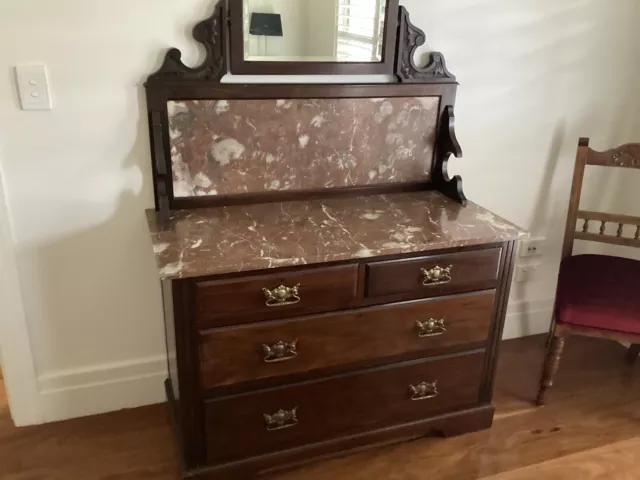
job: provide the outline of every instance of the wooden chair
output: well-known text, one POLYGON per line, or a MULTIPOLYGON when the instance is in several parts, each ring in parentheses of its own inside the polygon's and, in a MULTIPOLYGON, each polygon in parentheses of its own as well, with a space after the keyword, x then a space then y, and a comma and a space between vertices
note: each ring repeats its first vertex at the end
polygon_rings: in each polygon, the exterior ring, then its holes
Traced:
POLYGON ((640 247, 640 217, 578 210, 586 165, 640 169, 640 144, 629 144, 600 153, 589 148, 589 139, 581 138, 578 147, 565 234, 553 320, 550 332, 537 401, 538 405, 545 405, 545 393, 553 384, 553 380, 558 368, 566 337, 573 335, 579 335, 609 339, 632 344, 626 357, 629 363, 634 363, 640 351, 640 261, 606 255, 580 255, 572 256, 574 240, 584 240, 631 247, 640 247), (607 234, 606 229, 607 223, 617 224, 616 235, 607 234), (597 234, 589 230, 593 222, 600 228, 597 234), (584 222, 581 229, 576 232, 578 221, 584 222))

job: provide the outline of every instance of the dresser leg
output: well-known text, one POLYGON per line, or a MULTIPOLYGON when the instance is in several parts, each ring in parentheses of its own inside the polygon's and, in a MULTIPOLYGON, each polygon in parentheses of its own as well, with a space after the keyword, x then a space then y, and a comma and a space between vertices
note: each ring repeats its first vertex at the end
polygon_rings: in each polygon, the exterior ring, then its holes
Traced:
POLYGON ((539 390, 536 403, 540 406, 545 405, 546 399, 546 394, 548 389, 553 386, 553 381, 559 366, 560 359, 563 351, 565 341, 564 337, 561 337, 553 335, 547 349, 539 390))

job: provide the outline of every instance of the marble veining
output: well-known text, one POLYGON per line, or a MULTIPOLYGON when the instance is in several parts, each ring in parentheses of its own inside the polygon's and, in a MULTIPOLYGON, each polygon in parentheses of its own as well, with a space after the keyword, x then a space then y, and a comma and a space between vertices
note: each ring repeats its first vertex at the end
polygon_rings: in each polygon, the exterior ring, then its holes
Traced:
POLYGON ((418 97, 414 98, 352 98, 326 99, 170 101, 168 110, 174 197, 179 198, 198 196, 228 195, 279 190, 304 190, 427 180, 433 156, 439 105, 439 97, 418 97))
POLYGON ((353 259, 395 254, 418 252, 512 240, 525 234, 522 230, 474 203, 463 206, 436 191, 338 198, 177 211, 166 221, 160 223, 154 210, 146 211, 160 278, 183 278, 353 259))

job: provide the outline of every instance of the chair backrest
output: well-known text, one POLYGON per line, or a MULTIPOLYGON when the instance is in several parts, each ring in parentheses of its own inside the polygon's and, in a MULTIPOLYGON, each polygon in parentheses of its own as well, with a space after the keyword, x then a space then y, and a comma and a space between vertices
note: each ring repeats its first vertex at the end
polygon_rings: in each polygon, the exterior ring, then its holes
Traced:
POLYGON ((633 247, 640 247, 640 217, 579 210, 580 201, 585 170, 587 165, 640 169, 640 144, 628 144, 617 147, 604 152, 598 152, 589 148, 589 138, 580 138, 575 166, 562 254, 563 259, 572 255, 574 240, 584 240, 633 247), (615 235, 607 234, 606 229, 608 223, 617 224, 617 230, 615 235), (599 222, 599 232, 595 233, 590 231, 593 222, 599 222), (624 231, 625 226, 634 227, 631 234, 624 231), (578 225, 579 221, 584 223, 578 225))

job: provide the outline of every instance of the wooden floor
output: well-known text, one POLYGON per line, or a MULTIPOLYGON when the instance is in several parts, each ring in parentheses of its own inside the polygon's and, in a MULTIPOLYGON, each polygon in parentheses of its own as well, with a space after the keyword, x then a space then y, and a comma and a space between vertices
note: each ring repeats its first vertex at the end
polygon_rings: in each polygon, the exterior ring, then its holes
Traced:
MULTIPOLYGON (((345 457, 312 464, 290 471, 273 475, 267 480, 401 480, 437 479, 442 480, 551 480, 640 479, 640 362, 631 368, 623 362, 625 350, 620 345, 600 340, 576 338, 568 341, 556 385, 549 395, 549 407, 535 408, 530 404, 534 397, 544 341, 544 337, 531 337, 503 343, 496 396, 497 416, 493 429, 451 439, 423 439, 388 447, 382 447, 345 457)), ((176 480, 177 466, 165 407, 161 405, 18 430, 12 426, 7 410, 0 405, 0 479, 5 480, 176 480)))
POLYGON ((8 400, 4 386, 2 370, 0 368, 0 418, 4 417, 2 416, 7 412, 5 412, 8 407, 8 400))

